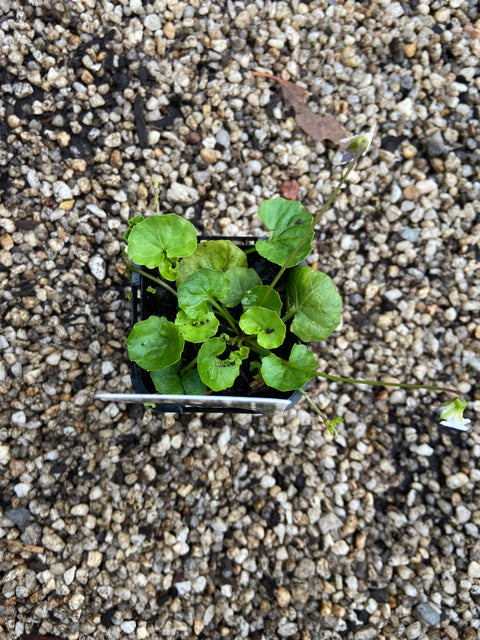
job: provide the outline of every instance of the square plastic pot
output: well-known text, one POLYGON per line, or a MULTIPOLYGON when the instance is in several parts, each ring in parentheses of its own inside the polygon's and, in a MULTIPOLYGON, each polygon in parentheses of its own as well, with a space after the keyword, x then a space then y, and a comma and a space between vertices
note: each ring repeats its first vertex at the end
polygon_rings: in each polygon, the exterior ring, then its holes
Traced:
MULTIPOLYGON (((149 372, 140 368, 135 362, 131 363, 131 379, 136 402, 155 403, 154 410, 160 412, 173 412, 177 413, 204 412, 258 414, 281 413, 293 407, 302 397, 299 391, 283 393, 275 390, 265 389, 258 391, 248 389, 248 393, 242 392, 236 393, 235 386, 223 392, 203 396, 161 394, 156 391, 151 380, 149 372)), ((152 315, 164 316, 173 322, 176 312, 176 303, 172 295, 159 287, 155 288, 155 283, 137 272, 132 272, 131 319, 132 328, 137 321, 146 319, 152 315)), ((220 239, 233 241, 242 249, 251 248, 258 237, 246 237, 238 238, 211 236, 207 237, 199 237, 199 241, 220 239)), ((141 267, 147 273, 148 269, 141 267)))

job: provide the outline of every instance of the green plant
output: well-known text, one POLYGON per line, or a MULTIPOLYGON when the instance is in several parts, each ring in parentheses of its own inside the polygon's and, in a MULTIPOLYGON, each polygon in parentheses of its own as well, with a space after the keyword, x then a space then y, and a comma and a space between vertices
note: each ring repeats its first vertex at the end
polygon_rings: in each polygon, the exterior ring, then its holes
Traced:
MULTIPOLYGON (((306 383, 317 376, 332 380, 374 385, 439 390, 459 395, 458 391, 447 387, 360 380, 330 375, 318 370, 314 353, 307 344, 326 339, 340 323, 342 303, 333 281, 325 274, 302 263, 311 251, 315 227, 338 193, 358 159, 368 148, 372 136, 347 139, 342 160, 348 165, 336 188, 315 218, 298 202, 280 198, 263 202, 257 213, 268 231, 268 238, 257 240, 254 247, 243 249, 227 239, 197 242, 196 230, 191 223, 174 214, 159 214, 144 218, 138 216, 131 220, 125 236, 132 270, 141 273, 169 293, 176 302, 175 318, 151 316, 136 323, 127 339, 129 358, 149 372, 156 390, 168 394, 203 394, 222 391, 233 388, 242 368, 252 380, 280 392, 300 390, 333 431, 339 419, 328 421, 303 390, 306 383), (270 276, 265 282, 253 267, 261 258, 271 265, 270 276)), ((463 429, 467 423, 462 417, 444 424, 463 429)))

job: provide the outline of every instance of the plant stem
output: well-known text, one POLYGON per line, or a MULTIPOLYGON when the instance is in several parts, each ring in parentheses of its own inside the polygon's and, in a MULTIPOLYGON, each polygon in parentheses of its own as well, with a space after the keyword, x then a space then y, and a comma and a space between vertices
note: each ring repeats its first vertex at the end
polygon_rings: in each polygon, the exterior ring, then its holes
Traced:
POLYGON ((435 391, 440 391, 453 394, 462 398, 460 391, 452 387, 446 387, 435 385, 426 385, 406 383, 398 383, 373 380, 369 380, 350 378, 328 374, 296 365, 288 361, 284 361, 288 366, 294 369, 300 370, 311 375, 312 378, 316 376, 330 380, 355 384, 364 384, 372 386, 377 386, 412 389, 419 389, 435 391))
POLYGON ((213 299, 208 299, 222 317, 226 320, 234 332, 238 335, 240 333, 238 328, 233 317, 223 305, 213 299))
POLYGON ((441 391, 454 394, 457 396, 463 396, 458 389, 434 385, 425 385, 405 383, 398 383, 377 381, 348 378, 322 373, 316 371, 314 375, 330 380, 358 384, 364 384, 374 386, 378 386, 413 389, 420 389, 436 391, 441 391))
POLYGON ((294 311, 292 310, 290 310, 280 319, 285 323, 294 315, 294 311))
POLYGON ((197 357, 194 358, 194 359, 189 362, 186 366, 182 368, 179 372, 180 375, 183 375, 193 368, 196 365, 197 361, 197 357))
POLYGON ((260 346, 257 341, 253 338, 249 337, 245 337, 245 344, 251 348, 251 350, 258 354, 262 356, 267 356, 271 354, 271 351, 260 346))
POLYGON ((300 388, 298 390, 301 394, 308 402, 314 410, 325 423, 325 415, 315 404, 310 397, 308 393, 303 390, 304 389, 300 388))
POLYGON ((285 262, 273 280, 259 303, 259 306, 266 299, 285 271, 293 262, 298 252, 303 244, 308 238, 322 217, 329 208, 355 165, 356 161, 351 161, 346 170, 327 201, 322 207, 319 213, 316 215, 311 224, 285 262))
POLYGON ((133 266, 131 266, 130 269, 135 272, 149 279, 158 284, 171 293, 177 298, 177 292, 169 285, 161 279, 154 276, 143 270, 133 266))

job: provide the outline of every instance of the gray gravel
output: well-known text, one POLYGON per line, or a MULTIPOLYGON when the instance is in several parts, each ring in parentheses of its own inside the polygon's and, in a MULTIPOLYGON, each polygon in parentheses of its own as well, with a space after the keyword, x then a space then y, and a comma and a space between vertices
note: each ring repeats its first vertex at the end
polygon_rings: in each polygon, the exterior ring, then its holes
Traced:
POLYGON ((69 639, 163 638, 332 640, 478 638, 480 583, 480 394, 475 386, 480 370, 479 276, 480 224, 479 90, 480 19, 476 3, 463 0, 367 3, 178 0, 70 2, 0 0, 0 208, 1 412, 0 419, 0 636, 9 640, 36 635, 69 639), (128 288, 121 252, 127 218, 154 211, 153 184, 158 182, 161 209, 192 219, 202 233, 261 234, 258 203, 279 194, 285 181, 298 181, 299 197, 311 211, 317 210, 335 183, 334 149, 303 134, 274 82, 250 74, 261 69, 304 84, 312 111, 335 114, 352 134, 378 123, 378 138, 319 227, 314 261, 333 277, 346 303, 342 327, 318 349, 319 361, 328 373, 458 385, 469 402, 470 432, 458 433, 439 428, 436 408, 446 398, 426 392, 386 391, 319 382, 310 391, 327 415, 344 417, 335 442, 305 404, 281 416, 157 415, 141 407, 94 401, 94 391, 131 391, 125 341, 129 329, 128 288))

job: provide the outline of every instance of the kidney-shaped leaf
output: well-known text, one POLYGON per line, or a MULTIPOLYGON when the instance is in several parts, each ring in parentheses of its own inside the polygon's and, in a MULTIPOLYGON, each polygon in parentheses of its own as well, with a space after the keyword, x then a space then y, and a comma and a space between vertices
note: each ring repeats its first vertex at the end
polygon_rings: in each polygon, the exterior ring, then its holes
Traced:
POLYGON ((282 302, 278 293, 273 289, 268 292, 269 287, 266 285, 262 285, 251 288, 253 289, 247 291, 241 301, 244 311, 255 306, 260 306, 264 308, 270 309, 280 314, 282 307, 282 302))
POLYGON ((184 374, 179 373, 180 365, 180 361, 161 371, 152 371, 150 375, 155 386, 156 391, 160 393, 167 394, 204 395, 207 391, 207 387, 202 383, 197 368, 184 374))
POLYGON ((341 321, 342 303, 341 299, 332 280, 324 273, 312 270, 309 266, 298 266, 290 271, 287 283, 287 308, 294 314, 290 329, 296 335, 304 342, 315 341, 320 341, 328 337, 341 321))
POLYGON ((249 351, 248 347, 244 346, 237 350, 231 352, 227 358, 223 360, 217 357, 225 351, 226 347, 226 343, 224 339, 220 337, 214 337, 206 341, 201 347, 198 354, 197 361, 198 369, 202 382, 215 391, 220 391, 228 388, 232 386, 239 373, 241 362, 248 357, 249 351))
POLYGON ((269 309, 257 306, 250 308, 242 314, 239 320, 240 329, 249 335, 257 335, 257 340, 259 345, 267 349, 273 349, 278 347, 284 342, 286 331, 286 326, 277 313, 269 309))
POLYGON ((228 307, 233 307, 240 303, 245 293, 251 289, 262 284, 261 279, 254 269, 238 266, 232 266, 224 272, 230 284, 230 293, 226 298, 222 299, 222 303, 228 307))
POLYGON ((128 236, 128 253, 134 262, 152 269, 158 267, 162 276, 170 280, 175 280, 178 274, 177 269, 177 258, 188 256, 194 252, 197 244, 195 227, 188 221, 175 214, 167 214, 165 215, 153 215, 136 224, 132 227, 128 236))
POLYGON ((181 261, 178 268, 179 273, 177 283, 180 284, 190 275, 201 269, 212 269, 224 271, 233 266, 247 267, 247 258, 244 252, 232 242, 228 240, 215 240, 200 243, 194 252, 186 258, 181 261))
MULTIPOLYGON (((269 232, 268 240, 258 240, 255 244, 255 248, 260 255, 274 263, 283 266, 289 257, 313 222, 313 216, 298 202, 280 198, 263 202, 259 208, 258 215, 269 232)), ((313 234, 313 230, 302 243, 290 267, 299 263, 310 253, 313 234)))
POLYGON ((230 288, 227 277, 222 271, 215 269, 200 269, 187 277, 178 288, 178 305, 190 318, 197 319, 205 318, 209 310, 206 303, 215 300, 222 299, 228 296, 230 292, 230 288))
POLYGON ((288 362, 280 358, 273 354, 262 358, 261 372, 264 382, 269 386, 281 391, 289 391, 301 388, 311 379, 315 376, 315 371, 317 366, 314 355, 305 345, 293 345, 288 362))
POLYGON ((147 319, 136 323, 132 329, 127 339, 127 347, 130 360, 134 361, 142 368, 148 371, 159 371, 173 364, 179 360, 184 346, 184 340, 175 324, 163 317, 151 316, 147 319))
POLYGON ((128 241, 129 236, 131 232, 132 228, 144 220, 144 216, 138 215, 133 218, 128 220, 127 223, 127 229, 124 233, 124 237, 125 241, 128 241))
POLYGON ((180 310, 177 314, 175 321, 176 326, 178 327, 182 336, 189 342, 196 343, 203 342, 207 339, 214 336, 217 332, 219 323, 213 312, 209 312, 204 316, 198 319, 189 318, 185 312, 180 310))

